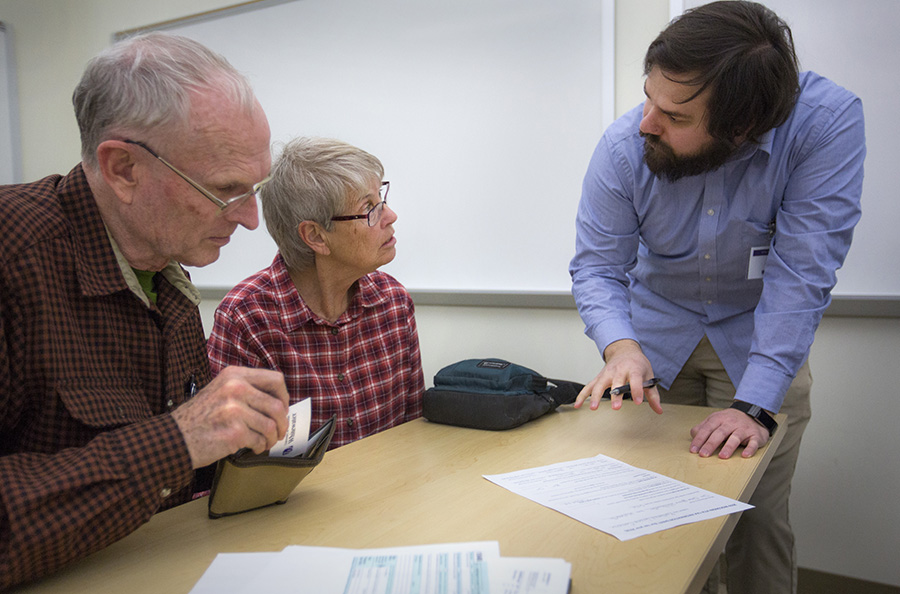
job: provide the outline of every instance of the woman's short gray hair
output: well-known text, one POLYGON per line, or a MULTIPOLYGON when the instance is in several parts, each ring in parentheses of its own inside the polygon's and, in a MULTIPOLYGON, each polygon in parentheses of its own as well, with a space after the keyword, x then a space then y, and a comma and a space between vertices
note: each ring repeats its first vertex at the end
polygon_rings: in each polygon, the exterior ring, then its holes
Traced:
POLYGON ((187 123, 190 111, 190 94, 195 91, 212 90, 226 94, 237 103, 250 109, 256 101, 248 80, 222 56, 189 38, 158 32, 152 32, 128 38, 111 46, 91 60, 73 94, 73 102, 82 140, 82 160, 91 167, 97 167, 96 151, 100 142, 125 134, 148 131, 187 123))
POLYGON ((344 142, 332 139, 303 137, 287 142, 272 168, 272 179, 262 190, 260 197, 266 225, 289 269, 302 270, 314 265, 316 253, 298 236, 298 224, 303 221, 314 221, 327 231, 333 228, 332 217, 344 214, 360 196, 365 195, 373 181, 381 181, 384 171, 381 162, 371 154, 344 142))

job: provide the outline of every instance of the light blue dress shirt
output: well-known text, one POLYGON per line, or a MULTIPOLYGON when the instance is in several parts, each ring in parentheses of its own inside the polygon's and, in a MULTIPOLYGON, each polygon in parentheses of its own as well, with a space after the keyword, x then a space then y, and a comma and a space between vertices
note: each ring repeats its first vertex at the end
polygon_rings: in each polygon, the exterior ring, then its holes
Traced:
POLYGON ((855 95, 812 72, 800 76, 801 93, 789 119, 754 143, 745 143, 725 165, 714 171, 670 182, 656 178, 643 163, 643 139, 637 133, 643 110, 640 105, 612 124, 598 144, 585 177, 576 222, 576 253, 570 265, 574 296, 589 336, 602 351, 616 339, 638 340, 665 388, 669 387, 705 333, 737 389, 736 398, 777 412, 796 371, 804 363, 852 238, 853 228, 859 219, 865 149, 862 103, 855 95), (761 279, 750 276, 751 249, 770 247, 761 279))

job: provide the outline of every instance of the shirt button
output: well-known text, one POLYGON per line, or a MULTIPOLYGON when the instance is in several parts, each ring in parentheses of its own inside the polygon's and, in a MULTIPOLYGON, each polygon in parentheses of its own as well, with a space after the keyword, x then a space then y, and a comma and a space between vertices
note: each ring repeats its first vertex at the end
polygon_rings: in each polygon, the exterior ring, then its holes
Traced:
POLYGON ((174 406, 174 401, 170 399, 169 399, 166 404, 169 409, 172 409, 174 406))
POLYGON ((160 492, 161 497, 164 498, 168 498, 172 493, 172 489, 167 487, 164 487, 160 492))
POLYGON ((708 208, 707 214, 711 216, 714 215, 715 212, 714 209, 710 208, 709 210, 708 208))
POLYGON ((340 381, 344 381, 345 379, 345 377, 343 373, 339 373, 337 376, 338 380, 340 381))
POLYGON ((705 260, 709 260, 711 259, 711 255, 707 253, 703 256, 705 260))
POLYGON ((709 305, 710 305, 714 302, 711 300, 707 300, 706 304, 707 303, 709 305))
POLYGON ((711 281, 711 277, 707 277, 705 278, 706 282, 710 282, 711 281))
POLYGON ((347 420, 347 424, 349 427, 353 427, 354 423, 354 421, 352 418, 348 418, 347 420))
POLYGON ((339 332, 339 329, 337 328, 332 328, 331 330, 331 334, 336 336, 339 332))

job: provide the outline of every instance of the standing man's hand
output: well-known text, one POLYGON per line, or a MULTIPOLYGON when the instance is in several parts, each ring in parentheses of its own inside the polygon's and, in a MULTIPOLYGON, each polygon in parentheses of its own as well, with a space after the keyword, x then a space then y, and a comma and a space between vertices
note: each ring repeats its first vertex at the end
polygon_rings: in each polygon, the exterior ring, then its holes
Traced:
MULTIPOLYGON (((599 406, 604 391, 608 388, 630 385, 632 398, 637 405, 641 404, 646 396, 651 409, 661 415, 662 411, 658 390, 654 387, 644 389, 643 383, 653 377, 652 365, 643 353, 638 343, 632 340, 625 339, 611 343, 604 351, 605 366, 597 376, 581 390, 574 404, 575 408, 580 408, 585 401, 590 399, 590 410, 596 410, 599 406)), ((610 394, 611 406, 616 411, 622 407, 623 394, 610 394)))
POLYGON ((747 414, 735 409, 725 409, 711 414, 703 421, 691 429, 692 441, 690 447, 691 453, 697 453, 702 457, 709 457, 721 446, 719 458, 724 459, 730 458, 739 447, 743 445, 742 457, 748 458, 754 455, 758 449, 765 445, 769 438, 769 431, 747 414))
POLYGON ((283 376, 280 372, 268 370, 237 367, 227 367, 195 396, 173 411, 172 415, 183 435, 189 451, 194 469, 206 466, 242 448, 250 448, 256 453, 261 453, 271 448, 286 433, 289 399, 283 376))

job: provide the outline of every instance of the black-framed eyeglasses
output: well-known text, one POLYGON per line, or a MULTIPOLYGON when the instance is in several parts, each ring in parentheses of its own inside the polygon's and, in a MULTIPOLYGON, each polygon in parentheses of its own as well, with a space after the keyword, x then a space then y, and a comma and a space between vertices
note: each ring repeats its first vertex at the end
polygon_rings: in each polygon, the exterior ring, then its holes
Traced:
POLYGON ((125 139, 124 142, 138 146, 142 148, 166 166, 209 200, 218 206, 221 212, 234 210, 247 199, 253 196, 258 196, 263 186, 271 180, 271 176, 268 176, 261 181, 253 185, 250 192, 243 193, 236 196, 225 199, 220 199, 181 171, 142 142, 125 139))
POLYGON ((380 186, 379 193, 381 199, 379 203, 373 206, 365 214, 353 215, 344 215, 332 217, 330 221, 346 221, 366 219, 369 227, 377 225, 381 218, 384 208, 390 185, 390 181, 383 181, 380 186))

